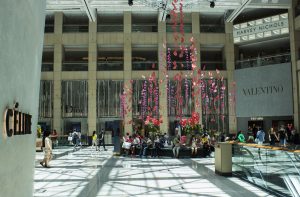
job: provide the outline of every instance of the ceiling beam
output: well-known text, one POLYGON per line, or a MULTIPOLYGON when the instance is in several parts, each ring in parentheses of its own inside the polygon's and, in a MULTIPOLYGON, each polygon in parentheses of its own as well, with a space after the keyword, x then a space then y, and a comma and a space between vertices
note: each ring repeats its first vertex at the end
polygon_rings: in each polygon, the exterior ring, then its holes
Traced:
POLYGON ((88 1, 89 0, 82 0, 82 3, 88 17, 91 22, 96 22, 97 16, 97 14, 96 9, 91 7, 88 1))
POLYGON ((226 18, 226 22, 233 22, 238 15, 242 12, 251 1, 252 0, 244 0, 241 5, 237 8, 226 18))

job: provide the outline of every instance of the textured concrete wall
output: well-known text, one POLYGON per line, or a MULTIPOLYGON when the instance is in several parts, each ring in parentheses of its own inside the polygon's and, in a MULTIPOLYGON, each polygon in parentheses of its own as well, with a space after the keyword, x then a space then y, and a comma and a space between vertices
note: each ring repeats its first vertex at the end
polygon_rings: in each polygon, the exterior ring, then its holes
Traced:
POLYGON ((0 196, 18 197, 32 196, 33 190, 34 158, 35 154, 35 141, 38 107, 40 72, 41 59, 43 43, 45 14, 45 0, 0 0, 0 44, 1 48, 0 53, 0 138, 0 196), (32 115, 32 134, 15 136, 5 139, 3 134, 3 113, 6 107, 12 108, 14 101, 19 102, 19 110, 32 115))

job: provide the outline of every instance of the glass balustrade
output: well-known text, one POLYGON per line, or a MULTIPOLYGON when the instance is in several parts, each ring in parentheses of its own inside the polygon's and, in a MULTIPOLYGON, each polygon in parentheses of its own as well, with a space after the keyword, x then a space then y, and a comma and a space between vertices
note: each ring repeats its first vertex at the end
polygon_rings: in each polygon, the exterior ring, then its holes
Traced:
POLYGON ((54 31, 54 24, 45 24, 44 32, 47 33, 53 33, 54 31))
POLYGON ((132 63, 132 70, 157 70, 158 68, 158 63, 155 61, 151 62, 153 61, 145 62, 139 62, 135 61, 133 62, 132 63))
POLYGON ((192 70, 192 62, 186 62, 180 61, 176 61, 176 65, 174 64, 175 62, 173 61, 174 62, 170 62, 168 63, 167 61, 167 69, 170 70, 192 70))
POLYGON ((285 150, 279 147, 260 146, 255 144, 240 144, 233 144, 233 155, 232 159, 233 167, 233 173, 241 178, 251 182, 254 184, 273 192, 277 195, 286 197, 291 196, 299 196, 300 192, 300 150, 285 150))
POLYGON ((52 72, 53 70, 53 63, 42 63, 41 70, 41 72, 52 72))
POLYGON ((88 32, 89 28, 88 29, 88 24, 84 25, 74 24, 64 24, 63 27, 63 32, 65 33, 80 32, 88 32))
POLYGON ((104 62, 98 62, 97 65, 97 71, 119 71, 123 70, 123 61, 106 61, 104 62))
POLYGON ((241 60, 236 61, 236 69, 240 69, 245 68, 262 66, 275 64, 286 63, 291 61, 291 57, 290 53, 285 53, 287 54, 280 54, 268 56, 266 56, 241 60))
MULTIPOLYGON (((166 26, 166 32, 169 33, 173 33, 175 28, 176 32, 180 32, 181 31, 180 29, 180 25, 174 25, 176 26, 169 24, 166 26)), ((192 25, 190 24, 184 24, 183 29, 185 34, 186 33, 192 33, 192 25)))
POLYGON ((133 24, 132 27, 132 32, 157 32, 157 27, 158 29, 157 25, 145 24, 133 24))
POLYGON ((86 62, 80 63, 82 62, 66 62, 62 64, 62 71, 88 71, 88 63, 86 62))
POLYGON ((123 32, 123 25, 109 24, 105 25, 98 25, 97 28, 97 32, 123 32))
POLYGON ((224 33, 225 31, 225 26, 220 24, 221 25, 211 24, 207 25, 201 24, 200 27, 200 32, 207 33, 224 33))

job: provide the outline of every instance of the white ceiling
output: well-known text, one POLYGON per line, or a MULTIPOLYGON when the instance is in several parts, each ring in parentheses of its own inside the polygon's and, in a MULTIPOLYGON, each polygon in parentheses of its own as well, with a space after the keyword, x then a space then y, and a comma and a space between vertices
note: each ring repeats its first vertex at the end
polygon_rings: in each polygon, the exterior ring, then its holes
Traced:
MULTIPOLYGON (((172 4, 172 0, 133 0, 133 6, 128 6, 128 0, 47 0, 47 11, 50 12, 56 11, 71 12, 75 14, 81 13, 85 13, 88 7, 92 9, 96 9, 98 13, 101 12, 117 13, 125 11, 140 12, 138 11, 149 12, 157 11, 159 7, 162 7, 162 4, 167 4, 166 10, 170 10, 173 9, 172 4)), ((249 0, 177 0, 177 8, 179 8, 179 3, 182 1, 183 3, 183 8, 184 12, 200 12, 204 13, 217 12, 224 12, 228 10, 232 10, 237 9, 244 3, 249 0), (215 1, 215 8, 210 8, 210 1, 215 1)), ((291 0, 250 0, 250 3, 248 2, 243 9, 248 8, 262 8, 285 9, 289 7, 291 3, 291 0)))

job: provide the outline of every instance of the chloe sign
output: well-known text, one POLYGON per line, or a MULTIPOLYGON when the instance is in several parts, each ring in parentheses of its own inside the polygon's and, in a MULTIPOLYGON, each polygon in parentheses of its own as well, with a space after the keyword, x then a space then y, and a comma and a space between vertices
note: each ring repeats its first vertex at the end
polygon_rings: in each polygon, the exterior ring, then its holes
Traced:
POLYGON ((18 110, 18 103, 14 103, 14 108, 12 109, 7 108, 4 113, 4 122, 3 126, 4 126, 3 130, 3 134, 5 138, 7 137, 11 137, 14 135, 20 135, 31 134, 31 120, 32 116, 29 114, 23 113, 19 111, 18 110))

